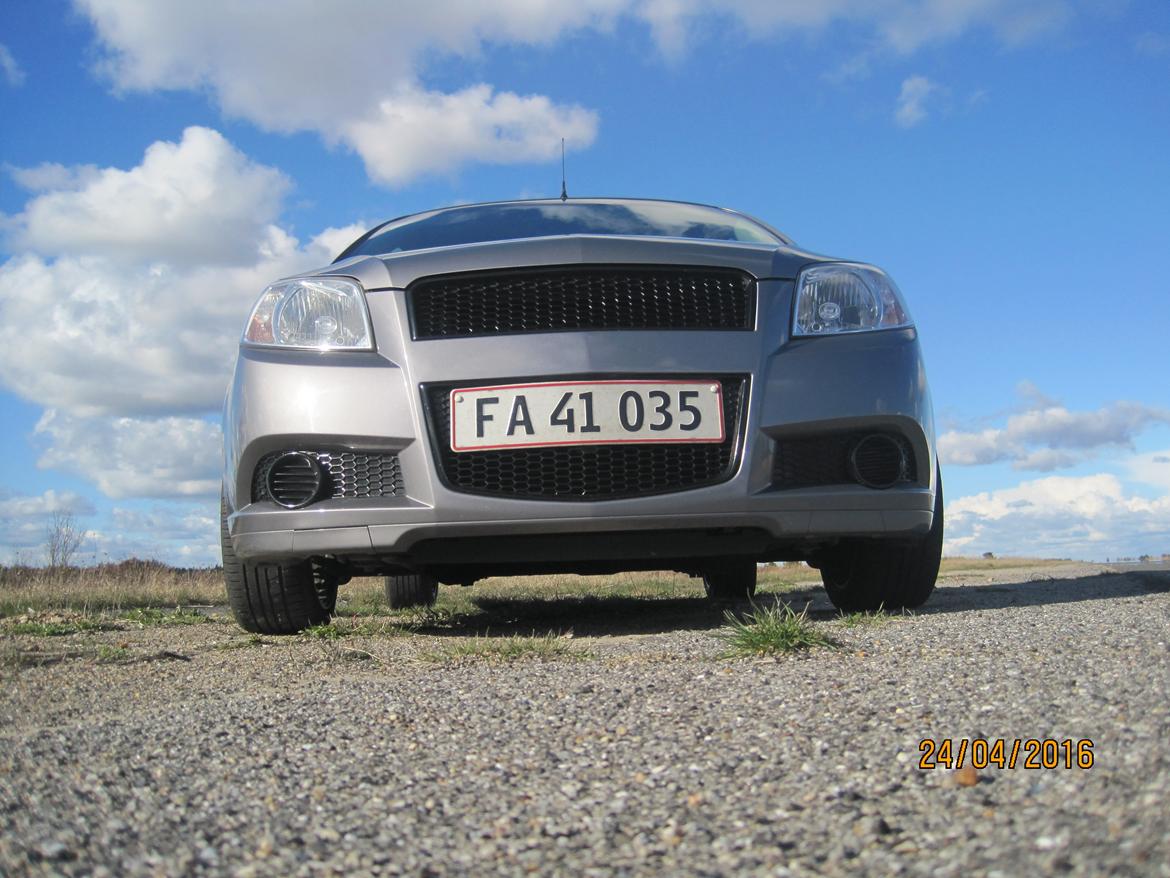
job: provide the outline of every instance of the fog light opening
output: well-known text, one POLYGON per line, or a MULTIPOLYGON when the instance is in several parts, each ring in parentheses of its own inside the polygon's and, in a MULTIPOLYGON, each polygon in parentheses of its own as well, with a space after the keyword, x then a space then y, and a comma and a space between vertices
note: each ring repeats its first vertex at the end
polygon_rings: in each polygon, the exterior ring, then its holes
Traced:
POLYGON ((849 474, 859 483, 872 489, 887 489, 900 482, 909 481, 909 451, 904 441, 887 434, 870 434, 857 441, 849 454, 849 474))
POLYGON ((287 508, 301 508, 310 504, 320 497, 325 480, 324 470, 317 458, 302 452, 291 452, 282 455, 275 460, 267 473, 266 480, 269 496, 278 504, 287 508))

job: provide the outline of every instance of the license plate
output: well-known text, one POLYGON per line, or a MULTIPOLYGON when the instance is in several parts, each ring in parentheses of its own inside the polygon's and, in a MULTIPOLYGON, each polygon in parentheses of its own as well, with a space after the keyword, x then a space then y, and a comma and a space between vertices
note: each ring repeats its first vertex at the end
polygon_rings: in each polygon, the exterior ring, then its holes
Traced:
POLYGON ((626 380, 536 383, 456 389, 451 392, 451 449, 457 453, 501 448, 636 443, 721 443, 725 439, 721 385, 716 381, 626 380))

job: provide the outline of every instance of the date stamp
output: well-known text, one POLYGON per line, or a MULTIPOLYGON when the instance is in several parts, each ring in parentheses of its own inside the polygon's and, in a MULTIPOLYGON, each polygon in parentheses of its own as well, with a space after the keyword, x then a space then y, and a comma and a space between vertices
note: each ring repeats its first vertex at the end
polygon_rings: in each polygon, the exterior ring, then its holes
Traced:
POLYGON ((993 767, 1014 769, 1019 765, 1026 769, 1091 769, 1094 763, 1093 741, 1089 739, 991 739, 974 738, 938 739, 926 738, 919 742, 920 759, 919 768, 925 770, 941 768, 958 769, 968 766, 977 769, 993 767))

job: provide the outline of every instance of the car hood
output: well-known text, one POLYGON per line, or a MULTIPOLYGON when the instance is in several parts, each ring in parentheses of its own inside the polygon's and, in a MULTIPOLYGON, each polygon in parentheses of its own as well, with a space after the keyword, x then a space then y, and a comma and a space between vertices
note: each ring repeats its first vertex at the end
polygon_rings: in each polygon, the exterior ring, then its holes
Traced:
POLYGON ((356 278, 368 290, 404 288, 418 278, 434 275, 469 271, 555 265, 596 264, 628 264, 711 266, 740 268, 758 279, 794 279, 802 267, 811 263, 825 261, 826 257, 781 245, 633 236, 567 235, 451 246, 376 256, 356 256, 300 276, 339 275, 356 278))

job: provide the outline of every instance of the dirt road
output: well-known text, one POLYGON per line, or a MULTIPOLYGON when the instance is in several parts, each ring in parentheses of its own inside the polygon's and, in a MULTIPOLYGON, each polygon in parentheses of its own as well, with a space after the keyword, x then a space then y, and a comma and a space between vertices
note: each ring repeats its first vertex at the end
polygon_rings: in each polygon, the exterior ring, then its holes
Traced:
POLYGON ((724 659, 719 616, 698 598, 521 601, 493 607, 497 626, 487 632, 456 620, 404 633, 371 617, 343 634, 251 639, 222 618, 205 624, 123 626, 60 637, 5 635, 0 702, 0 873, 104 875, 530 874, 1000 874, 1170 875, 1169 576, 1072 566, 965 574, 946 580, 918 614, 845 624, 813 587, 786 594, 837 646, 765 659, 724 659), (983 740, 991 756, 1002 738, 1005 762, 1019 738, 1018 766, 969 772, 919 768, 921 748, 964 747, 967 764, 983 740), (1029 739, 1056 743, 1059 768, 1023 768, 1029 739), (527 648, 510 635, 534 633, 546 645, 527 648), (1093 766, 1065 768, 1065 761, 1089 753, 1093 766))

